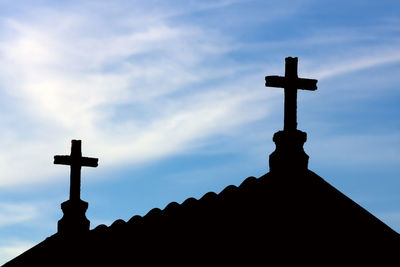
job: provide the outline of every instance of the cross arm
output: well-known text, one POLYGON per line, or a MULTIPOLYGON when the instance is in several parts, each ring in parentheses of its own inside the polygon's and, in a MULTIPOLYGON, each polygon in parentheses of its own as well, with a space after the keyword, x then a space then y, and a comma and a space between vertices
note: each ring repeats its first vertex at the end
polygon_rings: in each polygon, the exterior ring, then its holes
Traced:
POLYGON ((265 79, 265 86, 270 87, 286 88, 292 86, 296 87, 296 89, 311 90, 313 91, 317 89, 317 80, 314 79, 296 78, 293 80, 289 80, 285 77, 279 76, 266 76, 265 79))
POLYGON ((312 79, 298 78, 296 82, 297 87, 298 89, 309 90, 313 91, 317 89, 317 81, 316 79, 312 79))
POLYGON ((54 164, 69 165, 73 165, 77 164, 81 166, 93 167, 97 167, 98 165, 98 160, 97 158, 81 157, 77 159, 71 159, 71 156, 67 155, 56 155, 58 156, 54 156, 54 164))
POLYGON ((54 156, 54 164, 69 165, 71 165, 71 157, 68 155, 56 155, 58 156, 54 156))
POLYGON ((82 166, 93 167, 97 167, 98 165, 98 158, 91 158, 87 157, 83 157, 82 156, 81 161, 82 166))
POLYGON ((265 79, 265 86, 268 87, 275 87, 282 88, 286 87, 286 81, 285 77, 279 76, 266 76, 265 79))

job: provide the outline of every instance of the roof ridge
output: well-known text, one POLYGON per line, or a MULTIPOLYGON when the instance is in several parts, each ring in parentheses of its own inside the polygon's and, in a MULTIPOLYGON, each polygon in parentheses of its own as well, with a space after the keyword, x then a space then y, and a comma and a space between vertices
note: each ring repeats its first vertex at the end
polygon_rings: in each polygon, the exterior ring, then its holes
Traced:
POLYGON ((173 212, 178 209, 184 208, 195 205, 199 203, 212 201, 223 198, 237 191, 245 188, 253 184, 260 179, 253 176, 245 178, 238 186, 232 184, 227 186, 218 193, 218 194, 213 191, 210 191, 201 196, 199 199, 192 197, 187 198, 180 204, 174 201, 169 203, 162 209, 156 207, 152 209, 142 216, 138 215, 134 215, 127 221, 120 219, 115 220, 110 226, 104 224, 100 224, 89 232, 96 232, 103 231, 107 229, 116 229, 124 227, 128 224, 129 225, 137 224, 145 220, 147 221, 153 217, 157 217, 165 214, 173 212))

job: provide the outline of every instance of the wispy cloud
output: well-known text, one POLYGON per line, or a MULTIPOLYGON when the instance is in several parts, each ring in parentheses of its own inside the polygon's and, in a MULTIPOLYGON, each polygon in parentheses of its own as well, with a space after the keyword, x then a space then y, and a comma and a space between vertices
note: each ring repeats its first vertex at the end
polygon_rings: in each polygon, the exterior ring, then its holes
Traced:
POLYGON ((337 59, 333 62, 325 62, 327 66, 321 66, 317 69, 313 71, 313 74, 320 79, 328 78, 344 74, 349 74, 353 72, 371 68, 383 66, 389 64, 396 63, 400 62, 400 51, 398 48, 399 44, 395 44, 389 47, 385 46, 380 47, 377 49, 375 48, 371 49, 363 55, 348 55, 344 57, 340 57, 340 60, 337 59))
POLYGON ((11 203, 0 203, 0 227, 3 226, 14 224, 27 222, 32 220, 36 217, 38 216, 39 212, 35 206, 31 204, 23 203, 17 203, 19 204, 11 203))
POLYGON ((50 169, 51 157, 55 152, 50 149, 73 138, 80 138, 96 143, 96 151, 104 155, 103 160, 107 165, 128 158, 132 164, 178 152, 193 141, 218 133, 229 132, 232 128, 264 116, 269 110, 257 108, 256 102, 269 97, 270 93, 262 91, 248 92, 254 76, 245 73, 249 67, 226 63, 223 55, 231 51, 233 46, 224 36, 203 28, 183 25, 174 25, 158 20, 141 29, 133 27, 117 31, 105 28, 108 34, 102 35, 95 27, 88 33, 87 28, 97 18, 66 14, 57 12, 51 15, 39 18, 33 22, 28 19, 8 19, 3 21, 2 28, 8 34, 6 39, 0 43, 0 73, 2 97, 14 103, 4 109, 5 114, 15 114, 1 142, 8 150, 6 155, 0 155, 5 170, 0 177, 0 185, 9 185, 45 179, 56 172, 50 169), (18 150, 22 148, 32 154, 20 158, 18 150), (224 86, 213 87, 219 81, 224 81, 224 86), (20 133, 21 128, 30 128, 29 132, 20 133), (24 170, 15 167, 21 164, 25 166, 24 170), (21 140, 11 136, 21 136, 21 140), (30 177, 33 172, 36 178, 30 177))
MULTIPOLYGON (((178 23, 173 17, 187 13, 239 4, 242 1, 221 1, 181 6, 177 14, 175 8, 128 8, 130 13, 114 5, 85 5, 80 9, 73 12, 49 8, 37 8, 23 16, 3 19, 0 24, 3 37, 0 43, 0 92, 3 104, 0 119, 4 129, 0 134, 0 144, 8 153, 0 153, 2 172, 0 179, 0 187, 44 180, 58 173, 51 165, 52 156, 63 151, 54 151, 54 147, 63 147, 68 152, 69 139, 79 138, 84 140, 85 152, 100 155, 104 164, 110 166, 117 163, 137 163, 173 154, 196 145, 196 141, 218 134, 227 134, 234 129, 267 115, 273 104, 278 92, 253 89, 263 87, 261 67, 260 63, 239 63, 228 56, 237 50, 253 46, 255 42, 238 44, 230 35, 214 28, 199 24, 178 23), (111 16, 108 23, 104 23, 104 16, 111 16)), ((365 47, 343 53, 341 57, 327 57, 322 65, 311 56, 301 61, 303 74, 322 79, 400 61, 400 55, 394 42, 385 46, 365 47)), ((314 32, 295 43, 308 46, 328 46, 335 40, 336 45, 366 38, 363 34, 356 35, 346 30, 335 29, 336 37, 318 31, 314 32)), ((286 46, 293 46, 293 42, 288 42, 286 46)), ((280 45, 272 48, 271 53, 280 45)))

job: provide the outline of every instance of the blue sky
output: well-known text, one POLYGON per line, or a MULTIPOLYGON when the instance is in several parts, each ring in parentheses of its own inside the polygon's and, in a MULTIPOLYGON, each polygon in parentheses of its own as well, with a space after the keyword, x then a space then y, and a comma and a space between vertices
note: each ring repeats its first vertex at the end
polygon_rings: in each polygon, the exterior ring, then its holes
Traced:
POLYGON ((53 155, 69 154, 71 139, 81 139, 83 155, 99 158, 99 168, 84 168, 82 172, 82 199, 90 203, 87 213, 92 228, 102 223, 109 225, 117 219, 129 220, 135 214, 143 215, 154 207, 163 208, 171 201, 181 202, 189 197, 200 197, 209 191, 219 192, 229 184, 239 185, 247 176, 261 176, 268 171, 268 156, 274 149, 272 134, 283 127, 283 89, 264 87, 264 75, 284 75, 284 58, 291 55, 299 57, 299 76, 318 79, 318 91, 299 91, 299 128, 309 134, 305 150, 310 157, 309 168, 368 210, 395 230, 400 233, 400 119, 400 91, 398 85, 400 73, 400 5, 397 1, 185 1, 22 1, 0 1, 0 204, 0 264, 5 262, 56 232, 57 222, 63 215, 59 204, 69 198, 69 167, 53 164, 53 155))

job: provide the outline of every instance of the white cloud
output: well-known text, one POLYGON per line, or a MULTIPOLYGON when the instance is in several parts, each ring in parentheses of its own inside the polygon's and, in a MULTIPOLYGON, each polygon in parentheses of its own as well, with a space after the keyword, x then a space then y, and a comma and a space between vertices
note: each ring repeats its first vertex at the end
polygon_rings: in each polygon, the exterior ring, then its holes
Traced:
POLYGON ((191 97, 191 101, 183 101, 183 103, 176 103, 176 109, 163 116, 156 118, 147 125, 141 129, 134 130, 134 125, 130 130, 129 125, 124 130, 131 135, 118 136, 107 145, 103 147, 107 161, 114 163, 125 161, 128 157, 131 162, 138 162, 152 158, 156 158, 189 148, 193 140, 219 133, 229 132, 229 130, 244 123, 256 120, 265 115, 268 109, 260 108, 260 106, 248 107, 249 103, 266 100, 264 95, 270 95, 264 92, 258 93, 247 93, 242 90, 233 90, 232 94, 224 93, 211 93, 197 97, 191 97), (129 141, 124 138, 133 139, 129 141))
MULTIPOLYGON (((3 171, 0 175, 0 186, 9 186, 46 180, 59 173, 59 169, 52 166, 52 155, 68 153, 70 138, 82 139, 84 144, 84 154, 100 157, 102 165, 110 166, 119 163, 134 164, 180 152, 196 145, 199 140, 211 137, 216 134, 227 134, 236 129, 268 114, 280 92, 263 88, 263 73, 257 73, 263 66, 246 63, 239 65, 226 55, 240 46, 218 30, 200 25, 196 26, 171 22, 174 10, 152 8, 144 15, 136 9, 122 11, 113 5, 105 7, 98 5, 93 13, 86 5, 76 13, 54 9, 36 9, 25 17, 3 19, 0 23, 0 28, 4 36, 0 43, 0 96, 8 105, 1 106, 0 124, 4 130, 0 134, 0 164, 3 171), (250 68, 254 74, 247 74, 250 68), (109 18, 105 24, 104 17, 109 18)), ((302 69, 311 70, 311 77, 322 79, 363 69, 399 61, 400 56, 394 47, 389 45, 382 52, 378 49, 369 57, 367 48, 348 57, 347 61, 328 58, 322 67, 309 68, 315 64, 308 59, 302 59, 302 69)), ((180 8, 178 14, 233 4, 237 1, 221 1, 216 4, 210 3, 180 8)), ((315 42, 319 39, 314 36, 304 42, 315 42)))
POLYGON ((227 133, 236 127, 266 115, 269 107, 262 109, 256 104, 274 94, 263 90, 252 92, 246 89, 254 83, 254 77, 244 73, 249 66, 238 66, 234 64, 224 64, 223 55, 233 49, 231 43, 216 31, 193 26, 173 25, 161 20, 155 20, 139 30, 134 26, 115 29, 125 18, 114 18, 112 25, 103 30, 108 34, 102 34, 96 27, 96 17, 89 14, 72 15, 58 11, 53 14, 47 10, 40 18, 8 19, 1 26, 7 37, 0 44, 0 80, 2 97, 14 103, 4 110, 4 121, 12 121, 4 126, 8 130, 0 134, 0 144, 7 148, 7 153, 0 153, 0 157, 3 171, 0 177, 0 186, 7 186, 44 180, 57 173, 51 162, 53 154, 68 154, 68 146, 64 151, 53 151, 57 147, 64 146, 73 138, 84 139, 84 153, 96 152, 101 155, 101 162, 107 165, 128 161, 132 164, 176 153, 193 145, 193 141, 220 133, 227 133), (210 87, 216 81, 224 81, 224 86, 210 87), (233 79, 240 73, 245 74, 233 79))

